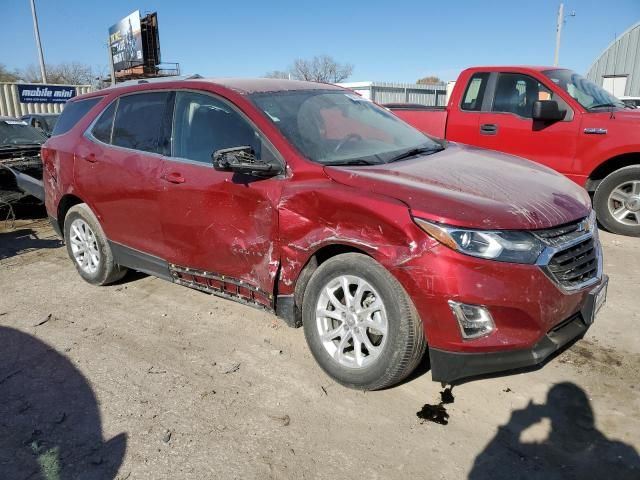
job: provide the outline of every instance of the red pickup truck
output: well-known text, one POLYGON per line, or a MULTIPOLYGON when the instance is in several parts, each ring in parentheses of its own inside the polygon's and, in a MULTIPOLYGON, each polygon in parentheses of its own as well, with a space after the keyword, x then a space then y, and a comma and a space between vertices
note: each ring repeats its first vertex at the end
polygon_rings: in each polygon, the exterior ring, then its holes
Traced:
POLYGON ((427 134, 452 141, 504 152, 529 159, 555 169, 589 191, 600 223, 611 232, 640 237, 640 110, 631 108, 592 82, 570 70, 551 67, 473 67, 462 72, 454 87, 446 108, 439 108, 397 104, 385 105, 399 117, 427 134))

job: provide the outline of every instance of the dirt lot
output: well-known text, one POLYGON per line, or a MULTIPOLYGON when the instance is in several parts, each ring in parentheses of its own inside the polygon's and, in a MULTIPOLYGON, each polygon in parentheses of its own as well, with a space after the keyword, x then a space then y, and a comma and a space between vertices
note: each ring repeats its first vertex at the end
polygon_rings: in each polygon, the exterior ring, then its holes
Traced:
POLYGON ((346 389, 327 379, 308 353, 301 329, 290 329, 269 314, 139 274, 131 274, 117 285, 99 288, 84 284, 45 220, 20 220, 14 229, 0 227, 0 479, 109 478, 125 479, 378 478, 478 479, 485 478, 640 478, 640 240, 601 233, 605 247, 605 270, 611 277, 608 302, 585 338, 539 371, 469 383, 454 388, 455 401, 445 406, 450 416, 448 426, 422 421, 415 415, 425 403, 437 404, 441 387, 431 381, 427 364, 410 381, 385 391, 365 393, 346 389))

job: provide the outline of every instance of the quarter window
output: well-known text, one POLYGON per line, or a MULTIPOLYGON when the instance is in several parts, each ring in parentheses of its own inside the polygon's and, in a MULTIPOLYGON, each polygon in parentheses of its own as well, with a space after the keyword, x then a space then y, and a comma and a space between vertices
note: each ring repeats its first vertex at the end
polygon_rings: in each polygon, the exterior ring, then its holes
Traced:
POLYGON ((165 144, 164 135, 164 120, 169 102, 170 92, 151 92, 124 96, 119 99, 112 132, 112 145, 154 153, 163 153, 165 144))
POLYGON ((489 76, 488 72, 474 74, 469 81, 466 89, 461 107, 462 110, 473 111, 480 111, 481 109, 485 91, 489 76))
POLYGON ((212 155, 216 150, 244 146, 252 147, 257 157, 261 156, 262 144, 260 136, 241 115, 227 104, 209 95, 193 92, 177 92, 173 125, 172 156, 210 164, 212 160, 212 155))
POLYGON ((103 97, 97 97, 84 100, 74 101, 68 102, 58 120, 52 133, 52 136, 62 135, 72 129, 103 97))

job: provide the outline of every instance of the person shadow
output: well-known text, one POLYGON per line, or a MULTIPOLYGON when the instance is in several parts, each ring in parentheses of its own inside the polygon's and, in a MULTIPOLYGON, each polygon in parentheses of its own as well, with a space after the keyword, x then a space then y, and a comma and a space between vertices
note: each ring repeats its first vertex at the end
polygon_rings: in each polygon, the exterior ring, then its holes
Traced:
POLYGON ((100 414, 96 398, 88 382, 70 360, 45 343, 26 333, 4 326, 0 326, 0 479, 59 480, 113 480, 123 460, 126 449, 127 437, 124 432, 107 441, 103 440, 100 414))
POLYGON ((538 405, 530 402, 526 408, 514 411, 508 423, 499 427, 496 435, 476 458, 468 480, 531 479, 553 480, 558 479, 640 479, 640 458, 635 448, 622 442, 609 439, 596 428, 594 413, 586 393, 578 386, 570 382, 564 382, 555 385, 548 391, 546 404, 538 405), (549 419, 551 430, 547 438, 541 442, 521 440, 524 431, 544 420, 549 419))

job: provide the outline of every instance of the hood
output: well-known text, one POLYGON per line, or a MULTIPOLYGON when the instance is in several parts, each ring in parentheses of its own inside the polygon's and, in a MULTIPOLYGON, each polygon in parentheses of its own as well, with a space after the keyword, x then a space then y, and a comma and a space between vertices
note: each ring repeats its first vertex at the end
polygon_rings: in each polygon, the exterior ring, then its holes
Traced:
POLYGON ((324 170, 332 179, 340 183, 397 199, 407 204, 415 216, 456 226, 487 229, 541 229, 568 223, 587 216, 591 208, 590 198, 585 190, 555 171, 530 161, 492 151, 450 143, 444 151, 430 155, 384 165, 349 167, 327 166, 324 170))

